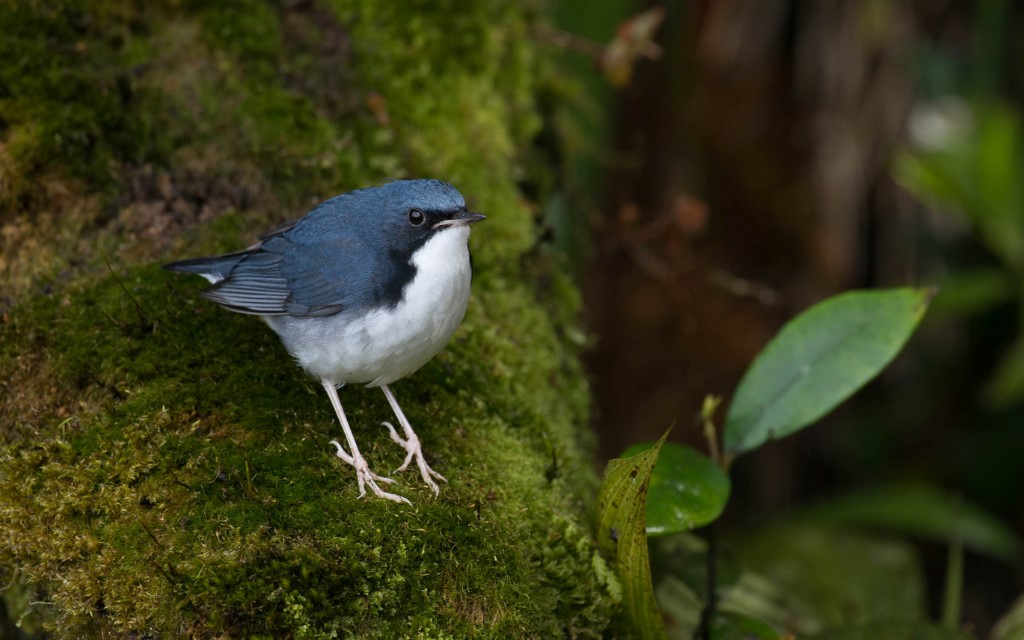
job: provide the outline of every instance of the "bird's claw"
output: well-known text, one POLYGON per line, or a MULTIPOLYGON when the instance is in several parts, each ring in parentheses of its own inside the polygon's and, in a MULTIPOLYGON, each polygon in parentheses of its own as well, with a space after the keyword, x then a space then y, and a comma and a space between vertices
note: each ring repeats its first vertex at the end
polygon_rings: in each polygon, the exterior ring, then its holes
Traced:
POLYGON ((434 479, 448 483, 446 478, 432 469, 424 459, 418 437, 410 431, 407 438, 402 438, 390 422, 384 422, 381 424, 388 429, 391 439, 407 452, 404 462, 396 469, 395 473, 404 471, 413 459, 415 459, 423 480, 434 492, 435 496, 439 495, 440 489, 434 479))
POLYGON ((358 454, 351 456, 335 439, 329 442, 337 448, 336 455, 356 470, 360 498, 365 497, 367 484, 375 495, 381 498, 411 505, 410 501, 403 496, 385 491, 376 483, 390 484, 396 482, 391 478, 382 476, 370 470, 364 458, 358 454))

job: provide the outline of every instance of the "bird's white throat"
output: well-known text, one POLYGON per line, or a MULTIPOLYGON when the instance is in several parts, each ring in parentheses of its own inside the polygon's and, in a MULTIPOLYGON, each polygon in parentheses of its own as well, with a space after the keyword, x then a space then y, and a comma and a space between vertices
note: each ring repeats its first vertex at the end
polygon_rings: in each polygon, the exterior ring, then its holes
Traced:
POLYGON ((417 272, 402 293, 402 298, 394 308, 365 312, 342 313, 329 317, 306 318, 289 316, 265 316, 264 320, 278 333, 290 353, 311 374, 339 385, 347 383, 365 383, 369 386, 389 384, 414 372, 443 348, 461 322, 466 310, 470 291, 471 273, 468 247, 469 227, 455 226, 438 231, 413 254, 411 261, 417 272))

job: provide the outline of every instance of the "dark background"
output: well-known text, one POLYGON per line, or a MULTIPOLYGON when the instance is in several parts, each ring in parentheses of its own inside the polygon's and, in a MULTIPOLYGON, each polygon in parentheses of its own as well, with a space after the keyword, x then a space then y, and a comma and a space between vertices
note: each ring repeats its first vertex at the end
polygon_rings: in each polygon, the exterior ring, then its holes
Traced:
MULTIPOLYGON (((696 418, 705 394, 729 395, 749 362, 785 321, 830 294, 853 288, 938 285, 943 291, 903 355, 876 381, 818 426, 738 461, 733 468, 734 491, 725 520, 734 527, 755 523, 840 491, 910 480, 924 482, 990 510, 1017 532, 1024 531, 1024 412, 1024 382, 1007 372, 1020 328, 1020 273, 986 233, 985 216, 1005 215, 1007 235, 1021 233, 1024 211, 1011 205, 972 208, 905 185, 895 167, 898 157, 942 143, 943 126, 959 132, 980 126, 987 109, 998 108, 1019 124, 1024 74, 1024 6, 1019 3, 777 0, 707 0, 663 3, 665 20, 654 37, 663 55, 637 61, 630 83, 616 90, 584 52, 567 51, 565 58, 585 89, 576 122, 569 198, 589 213, 583 221, 555 211, 549 217, 576 258, 585 286, 586 319, 595 344, 589 355, 602 457, 612 458, 634 442, 655 439, 672 423, 674 439, 705 449, 696 418), (992 295, 981 273, 1002 282, 992 295)), ((1020 568, 968 555, 965 616, 977 631, 986 631, 1024 586, 1020 568)), ((564 2, 557 5, 561 27, 576 36, 607 43, 627 18, 656 4, 564 2)), ((921 542, 934 603, 938 598, 946 555, 942 545, 921 542)), ((972 172, 986 169, 955 162, 970 190, 972 172)), ((1019 152, 1010 174, 1024 182, 1019 152)))

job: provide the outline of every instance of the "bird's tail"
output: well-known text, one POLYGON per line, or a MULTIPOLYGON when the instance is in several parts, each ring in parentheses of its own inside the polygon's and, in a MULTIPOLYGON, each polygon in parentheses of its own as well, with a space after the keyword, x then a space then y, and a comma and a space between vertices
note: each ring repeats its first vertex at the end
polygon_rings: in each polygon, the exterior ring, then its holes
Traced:
POLYGON ((194 274, 202 276, 214 284, 226 278, 241 259, 246 256, 246 251, 224 255, 194 258, 178 261, 163 265, 167 270, 194 274))

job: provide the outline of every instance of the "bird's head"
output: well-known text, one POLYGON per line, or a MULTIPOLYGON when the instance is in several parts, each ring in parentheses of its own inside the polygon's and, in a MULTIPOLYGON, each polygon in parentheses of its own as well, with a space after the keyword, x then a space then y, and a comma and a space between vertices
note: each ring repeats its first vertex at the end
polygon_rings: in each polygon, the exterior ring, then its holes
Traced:
POLYGON ((430 240, 440 236, 455 245, 459 242, 465 243, 469 235, 469 225, 485 218, 482 214, 469 211, 461 193, 448 183, 435 180, 394 180, 375 189, 373 195, 377 202, 377 222, 382 225, 383 239, 391 253, 397 257, 410 257, 430 240))

